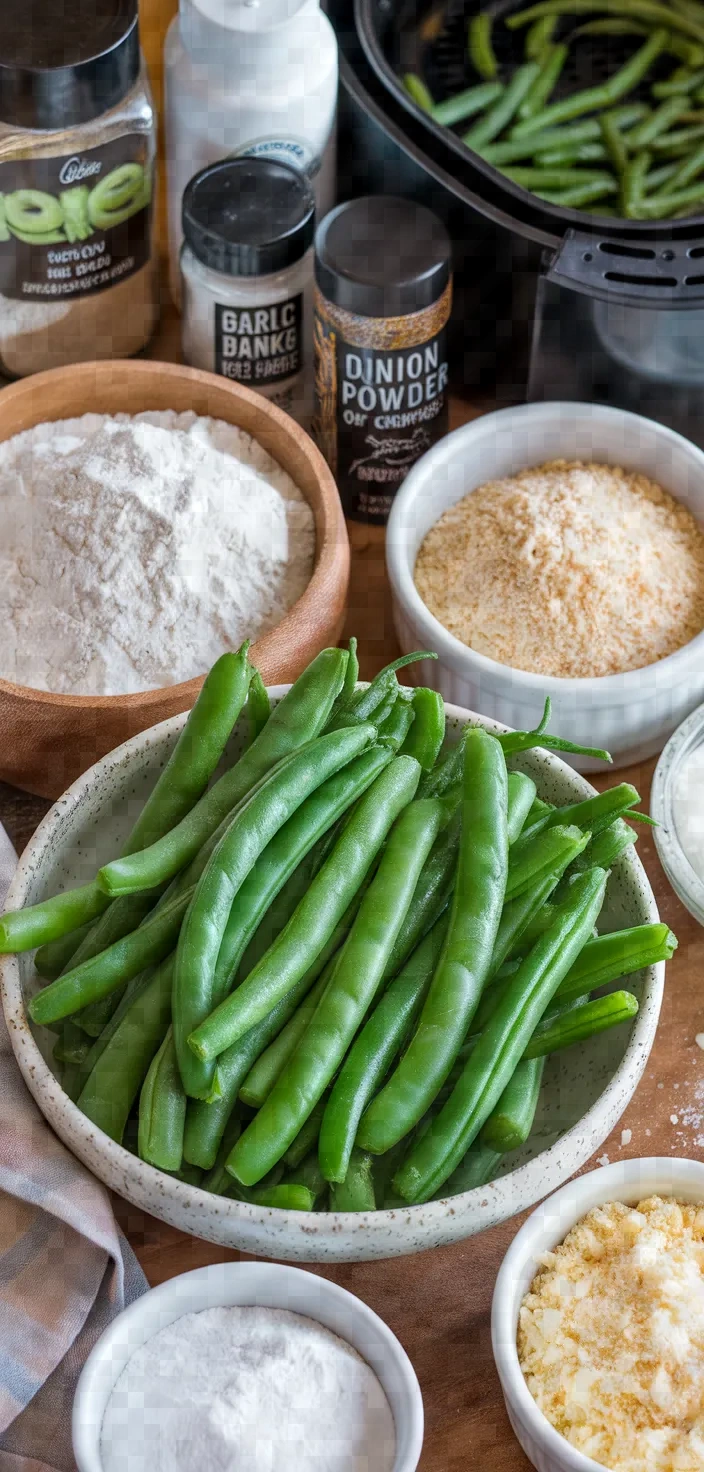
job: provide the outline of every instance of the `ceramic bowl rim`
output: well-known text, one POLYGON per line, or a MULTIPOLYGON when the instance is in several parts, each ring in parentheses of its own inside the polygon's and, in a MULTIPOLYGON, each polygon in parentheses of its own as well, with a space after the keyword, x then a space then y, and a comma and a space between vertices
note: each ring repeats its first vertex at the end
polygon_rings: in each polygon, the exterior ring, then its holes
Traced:
MULTIPOLYGON (((102 1457, 93 1455, 87 1412, 102 1400, 110 1377, 106 1369, 114 1346, 130 1337, 132 1351, 148 1341, 157 1330, 145 1324, 161 1308, 168 1314, 171 1300, 178 1299, 186 1284, 202 1290, 201 1309, 195 1306, 184 1309, 184 1313, 198 1312, 210 1306, 208 1288, 214 1281, 224 1289, 226 1280, 243 1283, 242 1291, 257 1305, 255 1280, 268 1279, 274 1288, 282 1287, 280 1308, 286 1308, 286 1285, 296 1282, 303 1292, 303 1279, 312 1280, 311 1291, 336 1305, 348 1322, 356 1320, 359 1325, 376 1337, 384 1362, 390 1361, 408 1401, 407 1416, 402 1431, 397 1427, 397 1453, 392 1472, 415 1472, 422 1448, 424 1431, 424 1411, 421 1390, 413 1364, 400 1341, 385 1321, 358 1296, 331 1280, 296 1266, 258 1261, 214 1263, 177 1275, 142 1294, 113 1319, 91 1350, 78 1379, 72 1409, 72 1441, 81 1472, 103 1472, 102 1457), (247 1279, 252 1281, 252 1289, 247 1291, 247 1279)), ((315 1302, 306 1312, 311 1319, 321 1323, 315 1302)), ((120 1364, 111 1380, 113 1388, 122 1368, 120 1364)), ((340 1329, 331 1332, 350 1343, 340 1329)), ((182 1315, 178 1313, 167 1322, 174 1322, 182 1315)), ((248 1306, 245 1298, 238 1300, 242 1306, 248 1306)))
POLYGON ((583 1174, 567 1182, 532 1211, 507 1249, 498 1273, 492 1298, 491 1319, 492 1351, 506 1402, 529 1427, 531 1436, 561 1472, 605 1472, 605 1468, 567 1441, 552 1425, 533 1399, 521 1370, 516 1343, 516 1324, 520 1301, 515 1303, 515 1281, 530 1257, 563 1241, 568 1232, 594 1205, 619 1200, 624 1193, 634 1199, 636 1187, 646 1174, 665 1183, 658 1187, 647 1184, 638 1194, 643 1200, 643 1190, 676 1196, 678 1191, 690 1192, 690 1199, 704 1200, 704 1162, 681 1157, 653 1156, 616 1161, 583 1174), (563 1204, 568 1207, 556 1230, 549 1227, 550 1219, 563 1204))
MULTIPOLYGON (((136 1157, 91 1124, 65 1093, 46 1062, 33 1035, 24 1005, 19 963, 14 955, 0 956, 0 994, 13 1050, 26 1083, 50 1125, 55 1112, 49 1094, 53 1086, 60 1088, 62 1115, 72 1124, 76 1135, 87 1145, 91 1137, 98 1138, 102 1155, 125 1185, 117 1190, 127 1198, 130 1179, 150 1182, 184 1210, 195 1198, 199 1206, 212 1206, 213 1196, 199 1188, 174 1179, 136 1157)), ((581 1118, 546 1149, 501 1179, 514 1182, 515 1207, 507 1216, 512 1216, 533 1205, 539 1195, 530 1183, 539 1163, 558 1156, 574 1159, 574 1170, 586 1163, 625 1108, 644 1071, 655 1035, 664 988, 665 965, 661 962, 647 969, 652 1008, 642 1007, 635 1018, 624 1054, 603 1091, 581 1118), (580 1146, 577 1137, 603 1116, 611 1122, 596 1143, 580 1146), (620 1109, 619 1096, 623 1086, 627 1091, 620 1109)), ((426 1204, 362 1213, 314 1213, 306 1226, 307 1240, 333 1248, 340 1232, 354 1232, 373 1245, 391 1231, 396 1237, 420 1235, 423 1240, 382 1255, 395 1255, 454 1240, 458 1233, 447 1234, 448 1213, 456 1221, 468 1205, 481 1202, 489 1187, 482 1187, 426 1204)), ((67 807, 73 811, 107 771, 127 767, 157 735, 165 737, 180 730, 189 714, 184 712, 135 735, 82 774, 49 809, 20 858, 6 900, 9 909, 23 905, 26 884, 32 880, 32 864, 36 853, 41 859, 50 846, 54 823, 67 807)), ((223 1219, 243 1222, 264 1232, 273 1215, 288 1239, 300 1230, 301 1213, 261 1207, 227 1198, 217 1198, 223 1219)), ((639 858, 631 848, 622 857, 636 879, 651 920, 659 919, 654 893, 639 858)), ((554 754, 543 749, 539 752, 547 770, 561 770, 588 795, 595 793, 591 784, 554 754)), ((496 732, 508 729, 497 722, 445 701, 446 716, 463 724, 475 721, 496 732)), ((288 684, 268 687, 271 698, 277 700, 290 688, 288 684)))
POLYGON ((587 411, 593 419, 622 423, 635 429, 637 425, 647 424, 661 441, 685 449, 700 473, 704 493, 704 452, 681 434, 643 415, 611 406, 575 401, 550 401, 513 406, 483 414, 461 426, 436 443, 412 468, 396 494, 387 526, 386 563, 392 590, 408 619, 421 631, 425 647, 436 649, 442 660, 461 676, 472 670, 497 684, 509 681, 512 688, 527 694, 544 692, 554 697, 582 697, 587 703, 600 696, 608 703, 626 704, 643 693, 644 678, 650 681, 663 670, 668 684, 676 684, 689 664, 704 655, 704 630, 672 654, 640 669, 604 676, 582 678, 541 675, 503 664, 472 649, 447 630, 424 603, 415 585, 410 555, 409 525, 416 499, 423 494, 426 481, 439 467, 471 450, 473 441, 513 422, 546 419, 587 411))

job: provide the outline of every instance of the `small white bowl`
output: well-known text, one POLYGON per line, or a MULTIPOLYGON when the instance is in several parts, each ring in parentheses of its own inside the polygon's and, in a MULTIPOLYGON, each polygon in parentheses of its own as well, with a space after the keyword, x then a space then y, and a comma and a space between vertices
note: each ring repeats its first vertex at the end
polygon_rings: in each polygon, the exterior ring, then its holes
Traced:
POLYGON ((677 830, 674 813, 674 790, 682 764, 704 743, 704 706, 699 706, 677 729, 663 750, 654 774, 651 792, 650 811, 658 825, 654 831, 655 843, 661 863, 674 890, 684 905, 700 924, 704 926, 704 880, 696 873, 682 847, 677 830))
MULTIPOLYGON (((704 523, 704 453, 680 435, 648 418, 614 408, 591 404, 550 402, 529 404, 492 413, 467 424, 437 443, 411 470, 396 497, 387 528, 387 565, 392 588, 394 624, 404 653, 419 648, 436 650, 439 660, 411 666, 406 673, 414 682, 431 684, 447 700, 521 730, 537 726, 548 694, 553 706, 551 730, 572 741, 609 750, 617 766, 641 760, 659 751, 676 726, 704 697, 704 632, 660 662, 628 673, 588 679, 562 679, 521 671, 477 653, 447 631, 428 609, 416 589, 413 576, 418 551, 428 531, 448 508, 484 483, 557 458, 608 463, 646 474, 688 507, 698 520, 704 523)), ((597 760, 567 758, 581 771, 604 769, 597 760)))
POLYGON ((357 1297, 326 1279, 297 1268, 267 1263, 224 1263, 208 1266, 173 1278, 139 1298, 113 1321, 94 1347, 79 1378, 72 1414, 73 1448, 79 1472, 103 1472, 99 1441, 106 1407, 115 1384, 131 1356, 152 1336, 184 1315, 215 1307, 258 1306, 287 1310, 312 1318, 354 1347, 376 1373, 391 1406, 396 1430, 396 1455, 392 1472, 415 1472, 422 1450, 424 1423, 423 1402, 416 1374, 404 1349, 386 1324, 357 1297))
POLYGON ((492 1348, 511 1425, 525 1453, 538 1472, 605 1472, 602 1466, 572 1446, 547 1420, 530 1394, 520 1366, 516 1343, 519 1309, 535 1275, 541 1254, 561 1244, 570 1229, 593 1208, 613 1200, 633 1204, 655 1194, 692 1202, 704 1201, 704 1162, 663 1156, 618 1162, 583 1175, 565 1185, 531 1214, 508 1249, 497 1278, 492 1303, 492 1348))

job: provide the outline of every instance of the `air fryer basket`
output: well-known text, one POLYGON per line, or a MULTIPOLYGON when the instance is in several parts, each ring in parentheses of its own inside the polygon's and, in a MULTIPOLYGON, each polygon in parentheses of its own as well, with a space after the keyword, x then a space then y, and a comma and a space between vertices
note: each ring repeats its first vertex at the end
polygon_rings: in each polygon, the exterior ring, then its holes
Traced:
MULTIPOLYGON (((421 37, 422 22, 439 8, 426 0, 354 0, 357 31, 369 64, 396 108, 404 109, 411 133, 425 137, 429 153, 470 190, 491 219, 508 218, 516 235, 548 248, 551 258, 547 263, 548 279, 598 299, 630 301, 667 308, 690 308, 704 301, 704 214, 674 221, 642 222, 588 214, 546 202, 510 180, 463 144, 459 136, 436 122, 412 101, 398 74, 423 68, 433 95, 440 101, 477 81, 467 57, 466 35, 469 17, 484 7, 481 0, 445 0, 441 7, 445 24, 430 47, 421 37)), ((556 92, 557 97, 601 81, 626 60, 634 45, 631 37, 585 36, 574 46, 556 92)), ((494 43, 500 62, 519 64, 523 59, 524 33, 500 25, 494 26, 494 43)), ((498 0, 490 7, 497 19, 519 8, 522 0, 498 0)), ((650 78, 641 95, 646 96, 650 78)))

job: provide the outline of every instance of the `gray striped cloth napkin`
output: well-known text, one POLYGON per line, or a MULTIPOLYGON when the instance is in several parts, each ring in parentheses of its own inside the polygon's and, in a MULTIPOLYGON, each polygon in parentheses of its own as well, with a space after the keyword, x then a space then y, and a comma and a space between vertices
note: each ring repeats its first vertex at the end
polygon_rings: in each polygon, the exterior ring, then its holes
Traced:
MULTIPOLYGON (((147 1288, 146 1278, 116 1224, 107 1190, 63 1147, 41 1115, 19 1074, 0 1011, 0 1314, 0 1472, 73 1472, 75 1464, 71 1448, 70 1421, 74 1388, 85 1358, 112 1318, 147 1288)), ((0 824, 0 911, 16 864, 16 855, 0 824)))

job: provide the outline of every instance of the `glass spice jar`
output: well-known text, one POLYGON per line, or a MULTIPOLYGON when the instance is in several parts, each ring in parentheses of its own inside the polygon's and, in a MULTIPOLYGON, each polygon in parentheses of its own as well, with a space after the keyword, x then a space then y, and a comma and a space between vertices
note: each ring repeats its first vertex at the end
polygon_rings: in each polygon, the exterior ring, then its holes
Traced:
POLYGON ((372 195, 339 206, 324 219, 316 232, 315 349, 316 404, 314 434, 336 478, 347 518, 385 525, 395 494, 412 465, 448 430, 448 374, 446 330, 452 303, 451 246, 445 226, 431 211, 407 199, 372 195))
POLYGON ((156 118, 139 44, 137 0, 71 0, 70 6, 47 4, 47 0, 23 0, 21 5, 0 6, 0 371, 13 378, 79 361, 130 356, 146 346, 156 323, 158 307, 153 240, 152 199, 156 141, 156 118))
POLYGON ((312 313, 315 200, 311 186, 299 169, 270 159, 242 157, 224 160, 201 171, 185 189, 182 218, 184 239, 181 254, 183 319, 182 338, 185 361, 192 366, 214 372, 265 395, 308 429, 313 409, 312 313))

